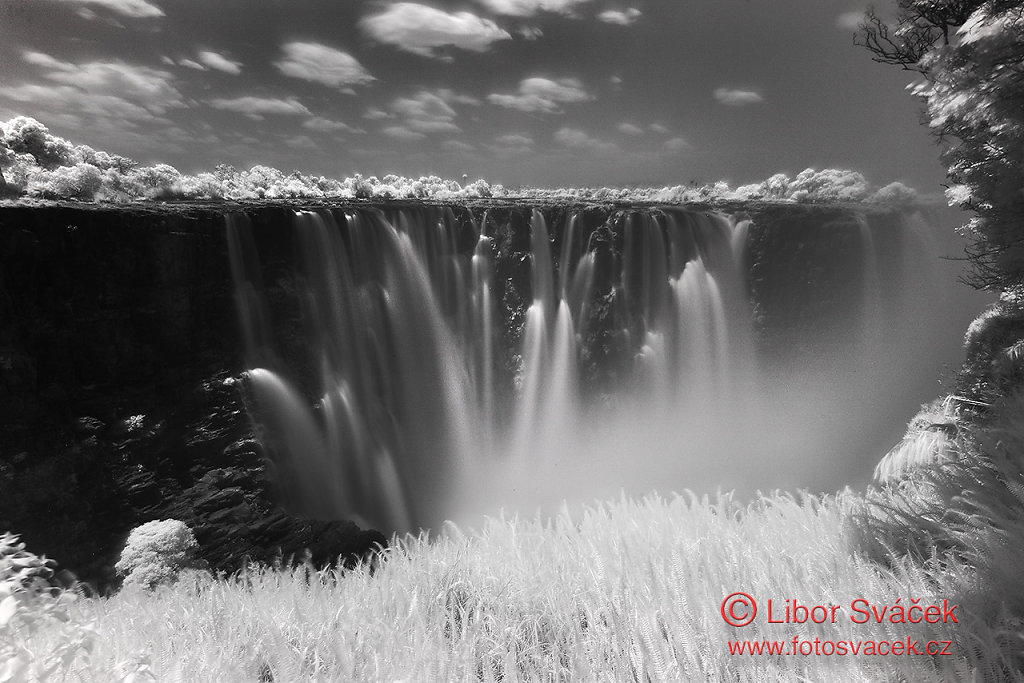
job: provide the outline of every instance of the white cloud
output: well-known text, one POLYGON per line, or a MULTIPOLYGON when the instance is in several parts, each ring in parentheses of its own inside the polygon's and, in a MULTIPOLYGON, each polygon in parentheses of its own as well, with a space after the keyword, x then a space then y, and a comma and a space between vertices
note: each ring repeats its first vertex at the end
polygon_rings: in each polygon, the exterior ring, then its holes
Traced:
POLYGON ((217 109, 242 113, 251 118, 259 120, 265 115, 299 115, 312 116, 311 112, 293 96, 285 99, 279 98, 268 98, 253 96, 244 96, 235 98, 219 98, 208 101, 209 105, 217 109))
POLYGON ((488 102, 504 107, 529 112, 558 113, 562 111, 560 105, 564 103, 577 103, 594 99, 584 88, 583 84, 576 78, 566 78, 555 80, 535 77, 521 80, 518 94, 492 94, 487 97, 488 102))
POLYGON ((714 97, 721 103, 730 106, 743 106, 762 102, 764 98, 757 91, 719 87, 714 92, 714 97))
POLYGON ((404 120, 405 128, 421 133, 456 132, 461 129, 453 122, 457 112, 441 97, 428 91, 420 91, 411 97, 395 99, 391 106, 392 111, 404 120))
POLYGON ((532 147, 534 144, 534 139, 528 135, 519 133, 502 135, 495 139, 495 142, 499 145, 508 147, 511 146, 532 147))
MULTIPOLYGON (((148 0, 61 0, 67 3, 81 5, 95 5, 130 18, 149 18, 166 16, 160 7, 148 0)), ((95 18, 95 13, 79 14, 85 18, 95 18)))
POLYGON ((574 8, 579 5, 585 4, 591 0, 476 0, 481 4, 496 13, 510 16, 525 17, 532 16, 542 11, 551 12, 574 16, 574 8))
POLYGON ((383 129, 382 132, 389 136, 400 140, 409 141, 421 140, 427 137, 424 133, 411 130, 404 126, 390 126, 383 129))
POLYGON ((682 137, 674 137, 664 142, 664 148, 670 151, 681 151, 690 147, 689 143, 682 137))
POLYGON ((856 31, 864 20, 865 15, 865 11, 854 11, 844 12, 838 15, 836 19, 836 26, 840 29, 850 31, 856 31))
POLYGON ((362 18, 359 24, 364 33, 380 42, 393 45, 400 49, 428 57, 438 57, 437 49, 449 46, 476 52, 484 52, 496 41, 511 39, 511 35, 494 22, 465 11, 450 13, 425 5, 409 2, 400 2, 387 6, 381 13, 362 18))
POLYGON ((668 128, 660 124, 653 123, 648 126, 648 128, 650 131, 661 134, 667 134, 670 132, 668 128))
POLYGON ((324 133, 347 132, 357 132, 345 123, 320 117, 315 117, 306 121, 302 124, 304 128, 324 133))
POLYGON ((611 151, 617 149, 616 145, 592 137, 583 131, 578 129, 567 127, 563 127, 554 133, 554 139, 557 143, 570 148, 604 152, 611 151))
POLYGON ((494 140, 494 144, 487 146, 497 155, 503 157, 527 154, 533 152, 535 144, 534 138, 524 133, 512 133, 499 136, 494 140))
POLYGON ((275 62, 275 66, 285 75, 334 87, 365 84, 375 80, 356 59, 347 53, 319 43, 295 41, 285 44, 283 48, 285 55, 281 60, 275 62))
POLYGON ((394 115, 377 108, 370 108, 363 114, 363 118, 370 120, 377 120, 394 118, 394 115))
POLYGON ((183 59, 178 63, 182 66, 191 69, 202 71, 206 71, 207 67, 193 60, 189 59, 183 59))
POLYGON ((478 98, 457 92, 448 88, 442 88, 435 91, 435 94, 443 100, 448 103, 464 104, 474 106, 480 106, 483 102, 478 98))
POLYGON ((129 64, 119 60, 76 63, 60 61, 42 52, 27 51, 21 56, 25 62, 43 68, 43 78, 84 91, 86 95, 109 96, 133 102, 157 114, 161 114, 171 107, 184 106, 181 96, 172 82, 172 76, 169 72, 144 66, 129 64))
POLYGON ((241 63, 231 60, 219 53, 211 51, 200 51, 198 57, 199 61, 204 65, 208 67, 228 74, 237 75, 241 73, 241 63))
MULTIPOLYGON (((5 98, 13 101, 31 104, 33 113, 42 118, 50 112, 61 115, 73 110, 78 116, 87 115, 96 121, 102 121, 122 126, 141 121, 153 122, 166 120, 161 118, 150 108, 144 107, 117 96, 90 92, 66 85, 47 86, 31 84, 3 89, 2 93, 5 98)), ((51 121, 58 121, 53 115, 45 117, 51 121)))
POLYGON ((630 8, 622 11, 616 10, 607 10, 598 14, 598 19, 606 23, 623 26, 627 26, 636 22, 643 13, 635 8, 630 8))
POLYGON ((617 128, 621 132, 625 134, 635 136, 644 134, 644 130, 638 126, 634 124, 625 122, 619 124, 617 128))

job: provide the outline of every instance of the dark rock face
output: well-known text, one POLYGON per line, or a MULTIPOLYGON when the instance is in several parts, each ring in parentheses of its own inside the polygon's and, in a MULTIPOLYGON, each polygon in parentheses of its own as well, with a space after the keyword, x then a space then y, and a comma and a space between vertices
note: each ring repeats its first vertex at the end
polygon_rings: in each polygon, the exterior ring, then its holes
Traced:
POLYGON ((279 557, 301 556, 308 547, 316 560, 364 552, 384 537, 343 522, 316 522, 290 516, 275 501, 262 454, 245 411, 237 380, 242 371, 221 211, 199 207, 123 209, 56 206, 0 207, 0 529, 15 529, 30 548, 54 558, 84 579, 104 589, 115 581, 112 569, 130 529, 153 519, 178 518, 193 527, 205 558, 215 570, 234 571, 245 558, 269 562, 279 557))
MULTIPOLYGON (((193 528, 203 556, 215 570, 234 571, 245 561, 307 556, 317 563, 361 554, 386 539, 349 522, 305 520, 282 508, 275 490, 273 464, 265 457, 247 414, 241 377, 245 368, 236 319, 223 214, 243 210, 249 215, 274 318, 277 347, 296 359, 307 357, 295 284, 296 248, 291 233, 292 205, 193 204, 116 206, 47 204, 0 206, 0 529, 19 533, 28 546, 104 589, 115 582, 112 567, 131 528, 152 519, 177 518, 193 528)), ((861 276, 857 259, 834 259, 822 266, 824 250, 859 249, 857 223, 845 209, 766 207, 758 208, 749 241, 749 285, 767 353, 783 354, 802 341, 795 332, 809 316, 828 316, 830 307, 840 305, 861 276), (811 309, 792 309, 793 291, 835 291, 811 309)), ((634 325, 619 276, 627 208, 571 206, 584 247, 594 254, 597 288, 583 332, 582 379, 596 395, 620 384, 635 351, 629 331, 634 325)), ((495 203, 429 210, 448 211, 467 228, 457 247, 472 254, 478 226, 493 239, 497 298, 504 306, 502 364, 506 378, 514 374, 526 310, 533 296, 530 269, 530 207, 495 203)), ((543 207, 556 257, 561 249, 570 208, 543 207)))

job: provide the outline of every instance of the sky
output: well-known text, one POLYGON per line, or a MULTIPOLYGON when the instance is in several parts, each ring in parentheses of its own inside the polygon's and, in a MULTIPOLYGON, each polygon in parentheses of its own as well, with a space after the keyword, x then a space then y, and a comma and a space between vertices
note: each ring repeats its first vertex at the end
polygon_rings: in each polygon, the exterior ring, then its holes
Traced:
POLYGON ((920 121, 919 104, 905 89, 913 74, 872 62, 867 51, 853 44, 853 31, 865 5, 851 0, 291 0, 0 0, 0 121, 21 114, 39 119, 56 135, 146 163, 167 162, 184 172, 198 172, 225 163, 244 169, 256 164, 331 176, 401 174, 480 178, 510 186, 665 185, 726 180, 736 185, 809 168, 837 167, 861 171, 877 186, 897 179, 926 192, 937 192, 944 177, 937 148, 920 121))

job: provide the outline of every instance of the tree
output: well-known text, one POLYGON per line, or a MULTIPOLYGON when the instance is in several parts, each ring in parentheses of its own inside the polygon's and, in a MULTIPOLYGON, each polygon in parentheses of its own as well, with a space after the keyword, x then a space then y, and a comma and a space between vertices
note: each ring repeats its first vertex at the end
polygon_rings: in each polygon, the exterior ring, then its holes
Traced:
POLYGON ((938 45, 948 45, 950 41, 950 31, 963 25, 974 11, 983 4, 983 0, 897 0, 897 12, 895 22, 891 25, 876 14, 874 7, 868 9, 853 42, 868 49, 876 62, 900 66, 904 69, 925 72, 920 63, 922 57, 938 45))
POLYGON ((948 145, 941 155, 953 184, 946 193, 952 203, 976 213, 964 229, 971 241, 967 253, 974 269, 970 281, 975 287, 997 291, 1024 289, 1024 83, 1024 8, 1011 0, 899 0, 895 27, 888 27, 870 10, 855 41, 871 51, 875 60, 918 71, 924 77, 912 91, 925 102, 925 114, 934 135, 948 145))

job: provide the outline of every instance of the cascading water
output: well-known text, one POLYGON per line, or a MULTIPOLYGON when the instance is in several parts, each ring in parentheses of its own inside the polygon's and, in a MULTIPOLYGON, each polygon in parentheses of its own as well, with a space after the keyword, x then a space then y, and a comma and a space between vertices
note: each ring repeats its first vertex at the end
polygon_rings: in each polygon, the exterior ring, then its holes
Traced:
MULTIPOLYGON (((596 218, 586 210, 558 213, 554 231, 548 214, 534 209, 527 220, 508 207, 484 212, 422 207, 326 209, 295 212, 291 227, 297 247, 289 269, 267 288, 246 214, 231 214, 227 227, 254 414, 277 469, 280 487, 292 505, 320 518, 351 518, 387 531, 435 527, 447 518, 463 521, 504 508, 530 512, 630 491, 733 488, 748 490, 817 483, 806 467, 826 468, 835 457, 824 452, 831 427, 816 417, 866 399, 853 389, 837 398, 826 377, 787 379, 772 373, 754 338, 746 246, 752 220, 677 208, 610 212, 596 218), (301 310, 273 311, 269 289, 301 310)), ((896 277, 900 303, 882 307, 883 280, 871 226, 861 218, 858 234, 864 256, 858 314, 871 333, 859 350, 878 355, 884 336, 914 344, 921 291, 933 287, 905 250, 896 277)))

